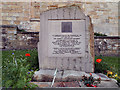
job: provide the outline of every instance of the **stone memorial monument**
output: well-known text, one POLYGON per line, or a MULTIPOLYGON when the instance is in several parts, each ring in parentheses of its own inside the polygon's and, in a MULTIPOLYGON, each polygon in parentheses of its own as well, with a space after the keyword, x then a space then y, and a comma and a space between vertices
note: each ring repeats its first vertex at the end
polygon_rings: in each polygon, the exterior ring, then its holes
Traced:
POLYGON ((59 70, 71 70, 89 72, 94 72, 94 35, 90 18, 89 16, 85 16, 80 7, 72 5, 72 6, 67 7, 63 7, 46 11, 40 14, 40 30, 38 48, 39 64, 39 68, 43 70, 55 70, 56 68, 59 70))

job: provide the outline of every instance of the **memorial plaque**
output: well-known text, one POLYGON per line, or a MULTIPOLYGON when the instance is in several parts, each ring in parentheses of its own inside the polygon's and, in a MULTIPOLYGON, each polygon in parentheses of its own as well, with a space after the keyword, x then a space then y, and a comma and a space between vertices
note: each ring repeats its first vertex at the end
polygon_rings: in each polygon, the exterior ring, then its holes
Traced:
POLYGON ((63 7, 51 10, 46 11, 40 14, 40 30, 39 37, 38 50, 39 64, 39 68, 42 69, 50 69, 55 70, 56 68, 59 70, 73 70, 89 72, 94 72, 94 35, 91 22, 90 17, 86 16, 85 15, 82 11, 79 6, 71 6, 67 7, 63 7))
POLYGON ((72 32, 72 22, 61 22, 62 24, 61 25, 62 29, 62 33, 65 33, 63 32, 67 33, 72 32))
POLYGON ((49 21, 48 25, 49 31, 48 29, 49 33, 49 37, 48 52, 49 57, 62 57, 60 56, 65 57, 84 57, 85 53, 85 21, 83 20, 60 20, 58 21, 54 20, 56 21, 50 20, 52 21, 49 21), (79 34, 78 32, 79 30, 79 34))

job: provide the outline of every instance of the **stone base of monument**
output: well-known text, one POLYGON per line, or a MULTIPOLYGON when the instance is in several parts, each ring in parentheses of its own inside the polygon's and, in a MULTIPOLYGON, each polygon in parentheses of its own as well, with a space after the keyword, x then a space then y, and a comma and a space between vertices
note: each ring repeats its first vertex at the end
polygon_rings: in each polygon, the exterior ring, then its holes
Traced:
MULTIPOLYGON (((55 80, 53 87, 59 87, 59 84, 62 82, 66 82, 65 85, 66 83, 65 87, 81 87, 79 86, 83 87, 87 87, 82 83, 84 82, 79 82, 83 75, 87 76, 88 77, 91 75, 88 73, 83 72, 79 71, 67 70, 63 70, 65 71, 57 71, 56 77, 55 80)), ((53 79, 55 70, 41 70, 43 69, 40 70, 35 72, 34 74, 33 81, 36 81, 31 83, 33 83, 39 86, 40 87, 50 87, 53 79)), ((92 75, 94 79, 101 78, 101 83, 97 85, 99 86, 97 87, 118 87, 117 83, 116 85, 117 81, 114 79, 108 78, 107 76, 101 73, 92 73, 92 75)))

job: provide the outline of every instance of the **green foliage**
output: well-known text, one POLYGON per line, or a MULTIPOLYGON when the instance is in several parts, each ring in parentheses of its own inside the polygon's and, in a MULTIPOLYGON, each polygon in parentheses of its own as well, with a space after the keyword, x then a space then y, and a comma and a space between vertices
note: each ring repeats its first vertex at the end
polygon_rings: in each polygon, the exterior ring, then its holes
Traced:
MULTIPOLYGON (((96 85, 98 84, 101 82, 101 78, 95 79, 91 76, 93 75, 91 75, 88 77, 84 75, 83 77, 82 75, 82 79, 81 82, 82 80, 87 87, 87 84, 92 85, 98 86, 96 85), (96 81, 96 82, 95 83, 95 81, 96 81)), ((90 87, 90 86, 89 85, 89 87, 90 87)))
POLYGON ((21 29, 17 28, 17 32, 26 32, 25 29, 21 29))
POLYGON ((32 79, 32 75, 33 77, 34 71, 39 67, 37 66, 38 62, 38 61, 36 60, 34 59, 38 59, 35 57, 37 57, 36 52, 37 54, 36 50, 26 50, 22 51, 24 50, 12 51, 13 50, 9 51, 4 51, 2 56, 3 58, 2 66, 3 64, 2 69, 3 72, 2 73, 3 78, 2 76, 2 83, 3 87, 9 88, 7 87, 20 88, 34 88, 37 86, 32 84, 30 82, 32 79), (26 53, 30 53, 31 55, 30 57, 26 57, 25 54, 26 53), (37 61, 36 63, 35 60, 36 61, 37 61))
POLYGON ((90 84, 90 85, 93 84, 94 80, 95 81, 92 76, 89 77, 83 76, 82 82, 83 80, 85 85, 90 84))
POLYGON ((120 83, 120 77, 115 79, 118 81, 116 82, 120 83))
POLYGON ((117 57, 113 56, 115 57, 109 56, 96 56, 95 59, 95 72, 98 73, 96 72, 101 73, 107 74, 107 71, 111 71, 115 73, 118 73, 120 76, 120 72, 118 72, 119 68, 119 64, 118 61, 120 58, 120 57, 117 57), (103 60, 99 63, 96 62, 96 59, 101 59, 103 60))
MULTIPOLYGON (((116 79, 118 83, 120 83, 120 79, 119 75, 120 77, 120 73, 119 70, 120 72, 120 67, 119 63, 120 57, 116 57, 115 56, 113 57, 112 57, 108 56, 110 57, 104 56, 96 56, 95 58, 95 73, 102 73, 107 74, 107 71, 110 71, 114 73, 112 74, 116 74, 116 72, 119 76, 114 78, 116 79), (99 63, 96 62, 96 58, 97 60, 99 58, 103 60, 99 63)), ((108 77, 112 77, 112 75, 110 74, 108 74, 108 77)))
POLYGON ((94 33, 95 36, 107 36, 107 35, 99 33, 94 33))
MULTIPOLYGON (((11 58, 12 53, 14 53, 16 58, 22 59, 26 59, 27 63, 29 63, 31 68, 31 69, 35 70, 39 68, 38 57, 38 53, 36 49, 32 49, 34 50, 15 50, 3 51, 2 54, 2 61, 3 61, 7 62, 12 60, 12 56, 11 58), (30 57, 26 57, 25 54, 28 53, 30 54, 30 57)), ((3 63, 2 63, 3 65, 5 64, 3 63)))

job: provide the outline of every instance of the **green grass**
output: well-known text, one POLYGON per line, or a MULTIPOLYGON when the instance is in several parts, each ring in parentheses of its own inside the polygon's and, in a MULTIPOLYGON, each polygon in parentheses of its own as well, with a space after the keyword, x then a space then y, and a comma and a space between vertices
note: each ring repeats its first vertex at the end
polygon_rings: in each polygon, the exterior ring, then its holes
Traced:
MULTIPOLYGON (((35 71, 37 68, 37 71, 39 67, 38 58, 38 53, 36 49, 32 49, 34 50, 16 50, 2 51, 2 63, 3 69, 2 67, 3 71, 2 73, 3 75, 3 86, 6 87, 24 87, 26 84, 29 88, 29 83, 26 83, 31 80, 31 76, 29 79, 26 75, 27 72, 33 70, 35 71), (30 56, 25 57, 27 56, 24 55, 27 53, 31 54, 30 55, 30 56), (16 66, 15 60, 16 60, 18 65, 16 66), (15 53, 14 54, 14 55, 11 54, 15 53), (17 80, 17 84, 16 82, 17 80)), ((120 67, 119 63, 120 57, 119 58, 117 57, 99 56, 95 56, 95 71, 97 73, 102 73, 106 74, 106 73, 108 70, 113 72, 114 73, 118 73, 119 77, 120 76, 120 72, 117 71, 120 71, 120 67), (96 62, 96 58, 97 59, 99 58, 103 60, 99 63, 96 62)), ((120 80, 119 81, 120 83, 120 80)))
MULTIPOLYGON (((2 63, 4 66, 4 62, 8 61, 12 59, 11 57, 12 53, 14 53, 16 58, 26 58, 25 53, 26 55, 26 53, 30 53, 31 56, 29 57, 27 57, 27 60, 31 67, 31 68, 38 69, 39 68, 38 57, 38 53, 36 49, 32 49, 34 50, 15 50, 3 51, 2 54, 2 59, 3 63, 2 63)), ((101 58, 102 59, 101 63, 97 63, 96 61, 95 62, 95 72, 99 72, 106 73, 105 70, 110 70, 114 72, 119 74, 120 76, 120 72, 118 71, 120 71, 120 67, 118 59, 119 61, 120 59, 120 57, 111 56, 113 57, 107 56, 95 56, 95 59, 96 60, 96 59, 101 58)))
POLYGON ((38 55, 37 50, 33 49, 35 50, 18 50, 14 51, 16 50, 3 51, 2 54, 2 86, 5 87, 10 88, 8 87, 18 88, 16 87, 21 88, 29 88, 38 87, 35 85, 28 82, 31 81, 35 70, 38 70, 39 65, 38 62, 38 55), (28 54, 29 52, 30 56, 25 56, 27 52, 28 54))
POLYGON ((6 51, 2 51, 2 65, 4 65, 4 62, 9 61, 13 60, 12 59, 12 58, 11 56, 13 52, 15 56, 15 58, 20 58, 18 59, 23 58, 23 59, 26 58, 28 63, 29 63, 31 68, 38 69, 39 68, 38 57, 38 53, 36 49, 32 49, 34 50, 12 50, 6 51), (30 54, 30 57, 26 57, 25 54, 28 53, 30 54))
POLYGON ((120 65, 119 64, 120 60, 119 62, 120 58, 120 57, 112 56, 95 56, 95 60, 98 59, 99 58, 103 60, 99 63, 98 63, 95 61, 95 72, 100 72, 105 73, 107 73, 103 71, 107 70, 112 71, 114 73, 118 73, 120 76, 120 71, 119 73, 120 69, 120 65))

